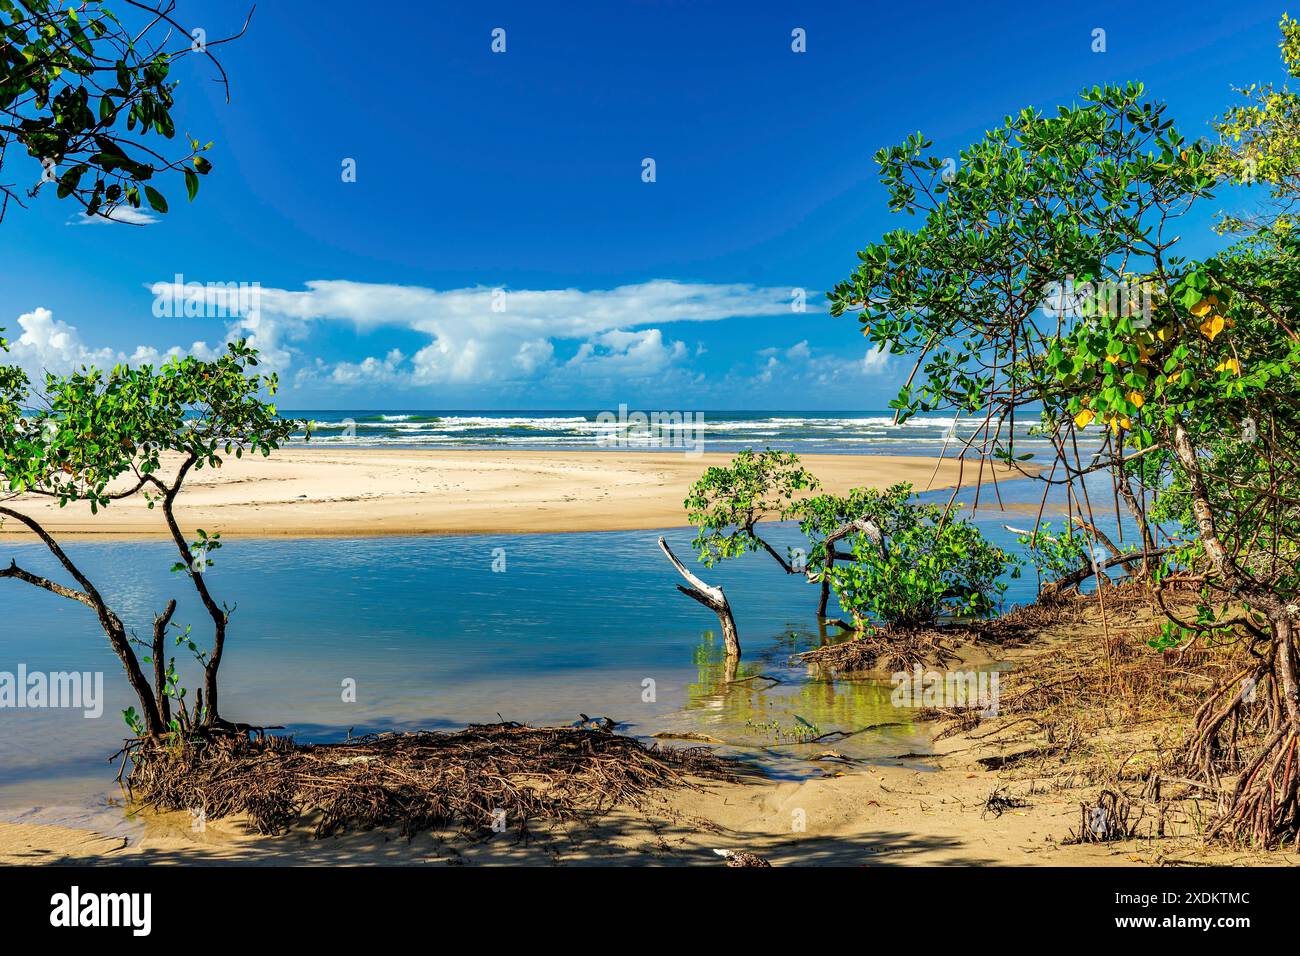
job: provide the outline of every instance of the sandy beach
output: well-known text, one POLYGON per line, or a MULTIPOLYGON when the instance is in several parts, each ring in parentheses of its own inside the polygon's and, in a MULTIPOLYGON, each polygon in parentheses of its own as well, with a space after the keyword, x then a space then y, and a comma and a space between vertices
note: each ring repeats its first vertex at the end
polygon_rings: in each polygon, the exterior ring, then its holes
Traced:
POLYGON ((760 777, 733 783, 704 782, 701 789, 652 794, 642 809, 619 809, 594 826, 534 827, 526 844, 507 833, 486 840, 468 837, 454 830, 419 834, 409 842, 394 831, 355 832, 319 839, 312 835, 309 820, 278 837, 257 836, 238 819, 213 821, 196 833, 188 813, 142 814, 119 827, 99 830, 21 822, 0 822, 0 865, 413 865, 723 865, 716 849, 747 850, 778 866, 1120 866, 1241 864, 1295 866, 1297 854, 1208 847, 1192 836, 1082 844, 1071 840, 1079 828, 1080 806, 1096 788, 1062 787, 1040 781, 1009 781, 977 760, 1008 749, 964 735, 937 742, 935 755, 872 766, 826 760, 822 774, 801 780, 760 777), (1021 804, 996 814, 985 809, 989 794, 1001 786, 1021 804))
MULTIPOLYGON (((178 517, 188 532, 200 528, 229 537, 315 537, 635 530, 685 525, 682 503, 691 484, 710 466, 727 464, 733 456, 716 452, 693 456, 672 453, 288 448, 267 457, 230 458, 220 470, 202 469, 190 475, 178 503, 178 517)), ((822 455, 802 455, 802 462, 833 492, 911 482, 918 491, 975 482, 976 466, 926 457, 822 455)), ((36 517, 54 534, 164 536, 163 516, 138 498, 116 502, 96 516, 78 502, 61 509, 47 500, 27 496, 10 505, 36 517)), ((0 534, 27 535, 22 525, 9 520, 0 534)), ((1014 476, 999 468, 999 480, 1014 476)))
POLYGON ((193 833, 188 814, 148 815, 144 823, 123 833, 26 823, 0 823, 0 864, 91 864, 390 865, 394 864, 561 865, 722 865, 715 848, 745 849, 776 865, 1132 865, 1146 861, 1138 844, 1065 845, 1078 820, 1077 794, 1059 793, 1036 798, 1026 807, 995 817, 980 814, 986 797, 997 782, 996 775, 954 758, 946 770, 935 760, 912 761, 910 766, 851 767, 829 761, 824 775, 800 781, 765 779, 736 783, 707 783, 702 790, 652 794, 644 811, 618 810, 592 828, 535 826, 530 843, 518 844, 512 834, 475 842, 453 831, 419 835, 410 843, 395 833, 371 832, 316 839, 305 825, 279 837, 259 837, 235 819, 211 822, 203 833, 193 833), (794 831, 796 819, 807 829, 794 831))

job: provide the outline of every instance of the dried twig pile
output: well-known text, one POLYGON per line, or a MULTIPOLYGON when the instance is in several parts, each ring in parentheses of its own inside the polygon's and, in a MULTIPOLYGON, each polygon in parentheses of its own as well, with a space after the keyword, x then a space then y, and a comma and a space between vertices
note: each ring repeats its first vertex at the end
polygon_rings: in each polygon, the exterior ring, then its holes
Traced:
POLYGON ((691 778, 730 779, 730 764, 701 748, 663 749, 599 729, 533 728, 514 723, 471 726, 452 734, 427 732, 372 735, 327 745, 299 745, 284 737, 251 738, 240 736, 193 739, 165 744, 136 741, 129 748, 132 768, 126 782, 135 798, 154 809, 202 811, 209 820, 243 813, 258 833, 281 833, 303 815, 313 816, 318 837, 354 828, 397 827, 405 836, 455 823, 470 829, 486 829, 497 823, 522 832, 530 821, 592 817, 621 804, 637 805, 653 789, 698 786, 691 778))
POLYGON ((1104 789, 1098 795, 1096 803, 1080 803, 1080 825, 1077 832, 1072 831, 1066 844, 1099 843, 1129 840, 1134 836, 1138 826, 1145 814, 1141 813, 1136 820, 1131 819, 1132 808, 1128 798, 1109 789, 1104 789))
MULTIPOLYGON (((1240 680, 1257 663, 1248 634, 1230 633, 1190 641, 1177 648, 1158 650, 1162 612, 1141 588, 1120 586, 1106 589, 1104 610, 1094 597, 1070 599, 1066 616, 1042 632, 1049 648, 1022 660, 1004 675, 998 717, 990 720, 990 729, 972 736, 982 746, 998 752, 979 761, 1011 778, 1061 788, 1100 786, 1100 796, 1082 811, 1088 820, 1104 814, 1104 827, 1090 823, 1075 835, 1079 841, 1111 840, 1131 836, 1143 822, 1149 836, 1197 833, 1215 835, 1214 822, 1223 819, 1224 800, 1243 773, 1259 766, 1270 729, 1267 694, 1261 689, 1232 728, 1231 744, 1214 752, 1209 774, 1188 773, 1189 743, 1194 742, 1197 717, 1221 704, 1225 694, 1250 688, 1240 680), (1137 811, 1131 821, 1123 808, 1137 811)), ((949 727, 970 731, 968 715, 945 715, 949 727)), ((1295 832, 1265 819, 1272 832, 1295 832)), ((1261 836, 1250 842, 1271 845, 1261 836)))
POLYGON ((1161 653, 1148 644, 1158 636, 1162 616, 1141 588, 1107 588, 1104 611, 1095 598, 1077 598, 1071 601, 1073 624, 1054 627, 1044 635, 1051 641, 1049 652, 1032 656, 1005 674, 999 709, 1004 717, 1015 720, 1018 734, 1040 736, 1046 761, 1069 776, 1107 785, 1145 781, 1152 771, 1171 772, 1194 710, 1244 653, 1242 644, 1223 644, 1209 649, 1199 643, 1161 653))
POLYGON ((909 671, 918 664, 930 664, 941 665, 952 658, 953 635, 940 628, 912 629, 880 628, 843 643, 827 645, 797 655, 797 660, 815 665, 835 674, 875 671, 909 671))
POLYGON ((1027 800, 1011 795, 1005 786, 999 785, 987 797, 981 812, 981 819, 998 818, 1005 812, 1030 806, 1027 800))

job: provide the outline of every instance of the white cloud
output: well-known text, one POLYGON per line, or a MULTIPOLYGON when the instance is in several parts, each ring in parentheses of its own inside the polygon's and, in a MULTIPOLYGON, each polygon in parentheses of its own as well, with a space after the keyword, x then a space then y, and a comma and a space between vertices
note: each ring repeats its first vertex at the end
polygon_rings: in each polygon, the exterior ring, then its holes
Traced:
POLYGON ((121 363, 136 365, 161 363, 173 356, 190 354, 207 359, 215 357, 213 349, 203 342, 195 342, 188 348, 174 346, 164 351, 141 345, 128 354, 108 348, 92 348, 83 341, 77 328, 54 318, 50 309, 38 308, 17 318, 17 324, 22 333, 11 340, 9 354, 0 360, 17 364, 36 380, 46 371, 56 374, 66 374, 85 365, 108 367, 121 363))
MULTIPOLYGON (((658 325, 676 322, 706 322, 744 316, 780 315, 789 312, 788 290, 740 284, 704 284, 657 280, 602 290, 512 290, 480 286, 450 290, 338 280, 314 280, 301 291, 259 287, 256 308, 230 321, 229 336, 248 335, 270 366, 283 371, 306 360, 298 381, 322 376, 338 384, 387 375, 386 381, 417 386, 510 383, 550 374, 650 376, 687 357, 690 350, 680 341, 666 341, 658 325), (377 358, 323 368, 301 353, 314 325, 329 322, 348 322, 364 333, 388 326, 428 335, 430 342, 399 363, 377 358), (556 362, 556 342, 577 342, 577 351, 567 362, 556 362)), ((155 295, 171 290, 179 300, 193 294, 172 282, 153 285, 155 295)), ((224 300, 219 289, 210 295, 215 304, 224 300)))
POLYGON ((883 372, 889 363, 891 352, 883 346, 875 349, 868 349, 862 361, 862 371, 868 375, 883 372))
MULTIPOLYGON (((657 280, 605 289, 502 290, 484 286, 447 290, 343 280, 311 280, 300 290, 264 288, 254 283, 186 283, 180 275, 150 287, 157 301, 169 301, 182 314, 224 319, 224 340, 246 337, 261 351, 264 367, 292 375, 298 386, 346 390, 364 388, 544 387, 561 391, 598 382, 696 388, 720 383, 700 380, 690 366, 706 350, 664 330, 666 324, 789 314, 789 289, 737 284, 704 284, 657 280), (331 323, 347 323, 364 335, 386 328, 428 338, 413 351, 396 349, 341 361, 324 359, 311 343, 331 323)), ((13 344, 18 361, 31 371, 65 372, 82 364, 157 363, 184 351, 210 358, 215 350, 202 341, 187 349, 141 346, 128 353, 86 346, 75 328, 57 320, 44 308, 20 317, 22 336, 13 344)), ((823 352, 803 340, 789 346, 762 350, 763 367, 733 372, 752 382, 856 382, 885 368, 885 355, 873 353, 854 361, 823 352)))
POLYGON ((392 384, 398 382, 402 376, 400 366, 405 357, 400 350, 392 349, 382 360, 370 356, 359 363, 338 362, 329 374, 329 379, 336 384, 345 385, 374 384, 392 384))
POLYGON ((825 387, 850 381, 868 379, 882 374, 889 366, 889 353, 887 349, 868 349, 861 359, 845 358, 813 349, 805 339, 788 347, 770 347, 759 350, 755 355, 763 361, 754 374, 755 382, 762 384, 778 383, 798 388, 825 387))
POLYGON ((119 206, 104 215, 87 216, 83 214, 75 216, 67 222, 67 225, 108 225, 112 223, 119 223, 135 225, 149 225, 160 221, 150 213, 127 206, 119 206))
POLYGON ((13 360, 30 373, 44 369, 60 374, 84 364, 112 364, 116 359, 116 353, 109 349, 92 350, 83 343, 76 328, 55 319, 51 310, 38 308, 32 312, 21 315, 17 321, 22 334, 10 342, 10 351, 13 360))
POLYGON ((643 379, 660 373, 687 356, 688 350, 683 341, 665 342, 660 328, 652 328, 636 332, 618 330, 604 333, 582 344, 577 352, 566 364, 567 368, 578 369, 583 375, 591 377, 617 377, 621 380, 643 379))
POLYGON ((760 350, 756 353, 761 357, 771 359, 785 359, 797 362, 807 362, 811 357, 811 351, 807 340, 802 340, 794 345, 787 348, 770 347, 760 350))

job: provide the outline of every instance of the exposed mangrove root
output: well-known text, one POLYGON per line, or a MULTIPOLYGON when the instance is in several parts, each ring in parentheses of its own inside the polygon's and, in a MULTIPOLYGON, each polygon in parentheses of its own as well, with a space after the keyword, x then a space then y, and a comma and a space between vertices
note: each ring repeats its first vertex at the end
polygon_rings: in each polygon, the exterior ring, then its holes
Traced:
POLYGON ((983 644, 1004 647, 1033 637, 1039 628, 1074 616, 1076 605, 1087 600, 1080 598, 1061 598, 1049 604, 1038 604, 1016 609, 997 618, 950 622, 927 627, 883 627, 863 633, 852 640, 822 646, 795 656, 799 661, 825 668, 835 674, 869 671, 910 671, 917 665, 942 667, 956 658, 956 649, 964 645, 983 644))
POLYGON ((1080 826, 1077 833, 1072 832, 1066 843, 1097 843, 1121 841, 1132 838, 1142 818, 1142 813, 1136 820, 1132 820, 1132 808, 1128 799, 1123 795, 1107 789, 1100 792, 1095 803, 1080 803, 1080 826))
POLYGON ((132 767, 126 781, 133 799, 156 809, 202 813, 208 821, 242 813, 257 833, 278 834, 306 815, 314 817, 317 837, 348 830, 395 826, 405 836, 454 824, 473 830, 525 830, 530 822, 592 818, 618 805, 637 805, 656 788, 697 787, 697 779, 731 779, 731 764, 701 748, 665 749, 606 731, 578 728, 533 728, 514 723, 473 725, 462 731, 368 735, 334 744, 300 746, 287 737, 223 736, 157 741, 144 738, 127 744, 132 767))
POLYGON ((747 867, 770 868, 771 864, 762 858, 748 851, 724 849, 715 849, 715 854, 725 858, 727 867, 747 867))
MULTIPOLYGON (((1184 615, 1196 597, 1180 584, 1155 594, 1133 584, 1106 586, 1107 627, 1100 627, 1101 604, 1093 597, 1063 596, 1042 609, 1038 637, 1049 646, 1003 673, 998 717, 987 718, 962 711, 922 712, 916 716, 943 720, 936 737, 963 732, 978 746, 996 748, 997 753, 978 762, 1009 777, 1060 788, 1095 785, 1136 807, 1139 822, 1149 813, 1151 836, 1195 835, 1262 848, 1300 844, 1300 721, 1292 720, 1287 674, 1299 669, 1285 642, 1245 627, 1161 649, 1161 626, 1168 610, 1184 615), (987 722, 991 729, 973 734, 973 725, 987 722)), ((1087 811, 1102 813, 1107 840, 1124 831, 1122 814, 1098 803, 1087 811)), ((1099 837, 1081 829, 1076 838, 1087 843, 1099 837)))
POLYGON ((1300 848, 1300 727, 1291 721, 1269 661, 1262 661, 1238 671, 1209 694, 1196 714, 1195 728, 1182 759, 1187 770, 1220 789, 1219 811, 1206 831, 1209 837, 1241 840, 1258 846, 1271 847, 1292 840, 1300 848), (1235 773, 1235 779, 1220 787, 1222 776, 1235 773))
POLYGON ((1245 770, 1208 831, 1210 836, 1233 834, 1247 837, 1258 845, 1271 847, 1292 839, 1300 849, 1300 815, 1297 802, 1297 742, 1300 738, 1300 729, 1292 726, 1271 735, 1261 748, 1255 759, 1245 770))
POLYGON ((880 628, 863 634, 853 640, 827 645, 796 655, 796 660, 825 668, 835 674, 877 670, 898 671, 911 671, 916 665, 940 664, 953 658, 952 648, 954 643, 952 636, 937 628, 917 629, 880 628))
POLYGON ((1006 811, 1024 808, 1030 805, 1026 800, 1011 795, 1005 786, 999 785, 994 788, 987 798, 981 812, 981 819, 1000 818, 1006 811))

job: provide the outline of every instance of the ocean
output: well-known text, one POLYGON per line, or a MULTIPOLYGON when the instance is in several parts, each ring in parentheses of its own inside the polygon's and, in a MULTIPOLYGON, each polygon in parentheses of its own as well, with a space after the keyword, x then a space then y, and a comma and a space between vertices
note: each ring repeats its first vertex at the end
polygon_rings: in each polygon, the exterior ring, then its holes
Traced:
MULTIPOLYGON (((749 447, 808 453, 935 455, 946 444, 953 449, 983 425, 983 420, 950 415, 919 415, 898 425, 891 410, 851 411, 660 411, 622 407, 599 411, 556 410, 526 411, 442 410, 282 410, 284 416, 314 421, 312 443, 326 445, 585 450, 628 448, 639 450, 680 450, 687 444, 704 451, 732 452, 749 447)), ((1043 439, 1029 434, 1037 417, 1015 422, 1014 439, 1025 453, 1044 454, 1051 446, 1043 439)), ((1008 422, 1004 435, 1013 434, 1008 422)))

